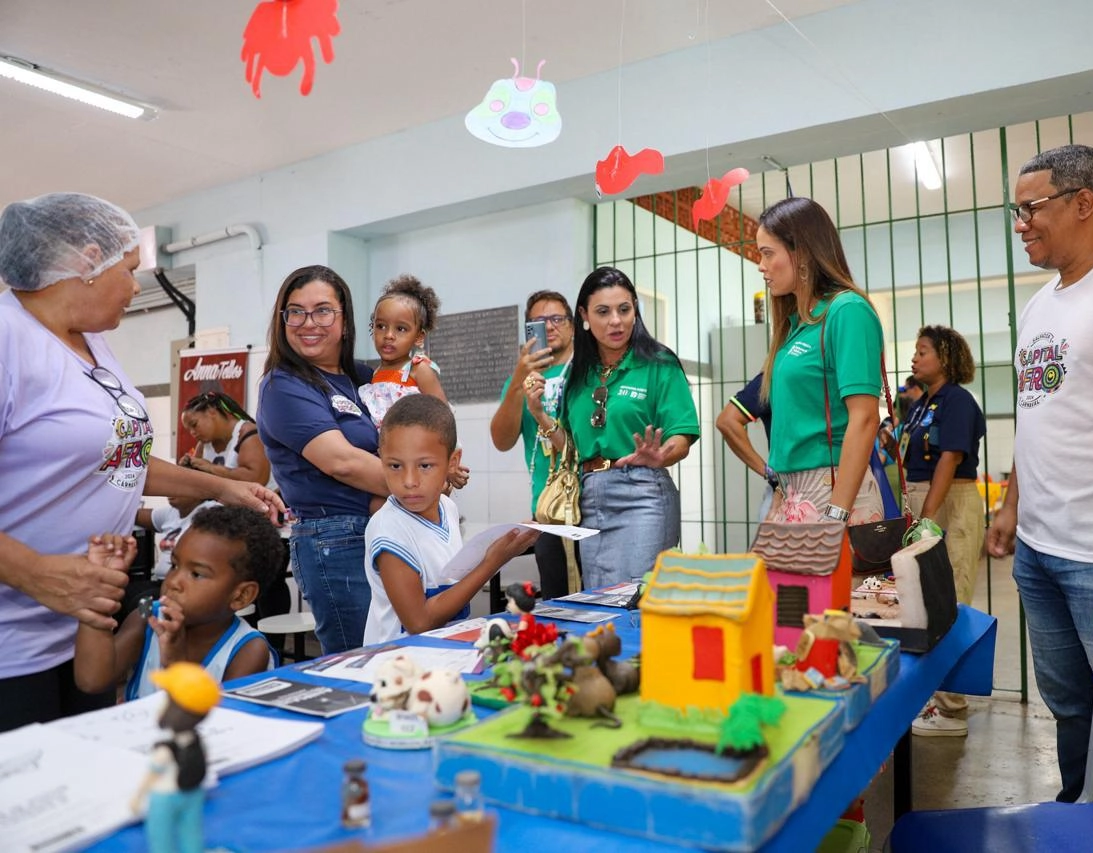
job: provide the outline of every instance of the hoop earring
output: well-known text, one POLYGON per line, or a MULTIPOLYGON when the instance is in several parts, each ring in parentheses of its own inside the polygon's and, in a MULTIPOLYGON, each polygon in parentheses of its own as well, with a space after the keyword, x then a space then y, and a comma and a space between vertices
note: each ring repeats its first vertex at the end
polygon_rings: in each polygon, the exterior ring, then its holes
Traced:
POLYGON ((582 322, 582 327, 584 331, 590 331, 590 326, 589 322, 586 320, 582 322))

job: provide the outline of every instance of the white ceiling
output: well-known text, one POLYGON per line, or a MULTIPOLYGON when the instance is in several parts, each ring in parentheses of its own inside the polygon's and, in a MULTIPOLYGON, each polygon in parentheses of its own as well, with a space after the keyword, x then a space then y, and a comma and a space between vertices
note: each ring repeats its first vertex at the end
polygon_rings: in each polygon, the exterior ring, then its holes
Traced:
MULTIPOLYGON (((50 191, 75 190, 100 194, 135 211, 176 197, 466 111, 480 99, 489 81, 512 74, 508 56, 524 57, 529 68, 545 57, 544 78, 561 83, 617 67, 621 9, 625 8, 623 58, 627 63, 678 50, 701 48, 708 33, 701 18, 709 8, 709 38, 716 39, 756 28, 784 24, 767 0, 552 0, 548 3, 511 0, 342 0, 338 14, 342 33, 333 39, 335 60, 329 67, 319 60, 311 96, 299 95, 300 66, 289 77, 264 76, 260 101, 243 78, 242 35, 257 0, 108 0, 1 0, 0 5, 0 51, 158 106, 160 116, 149 123, 124 119, 0 78, 0 163, 5 164, 0 204, 50 191)), ((851 3, 855 0, 778 0, 776 5, 791 19, 851 3)))

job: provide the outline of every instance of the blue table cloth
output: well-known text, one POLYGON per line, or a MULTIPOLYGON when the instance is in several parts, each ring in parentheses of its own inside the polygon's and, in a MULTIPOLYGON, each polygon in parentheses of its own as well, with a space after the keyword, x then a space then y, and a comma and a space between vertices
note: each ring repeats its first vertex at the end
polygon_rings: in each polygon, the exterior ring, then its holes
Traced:
MULTIPOLYGON (((368 747, 361 741, 362 710, 328 719, 323 737, 292 754, 225 778, 208 796, 205 813, 206 846, 239 851, 269 851, 314 847, 355 838, 368 842, 424 833, 428 827, 428 805, 439 793, 433 782, 431 751, 397 752, 368 747), (365 759, 372 800, 373 828, 351 833, 340 828, 340 788, 344 761, 357 757, 365 759)), ((899 676, 880 697, 860 725, 847 735, 844 748, 819 779, 808 800, 795 810, 776 835, 760 849, 764 852, 813 850, 843 811, 868 785, 932 693, 939 687, 968 694, 990 695, 996 619, 961 604, 956 624, 932 651, 924 655, 901 654, 899 676)), ((498 851, 554 850, 569 853, 602 853, 607 850, 631 853, 688 849, 499 808, 498 851)), ((96 851, 144 851, 143 827, 133 825, 91 847, 96 851)), ((640 640, 637 614, 621 611, 614 624, 623 641, 623 658, 637 652, 640 640)), ((260 715, 303 717, 227 698, 225 706, 260 715)), ((302 673, 307 662, 278 670, 298 680, 331 683, 302 673)), ((451 645, 443 641, 417 637, 408 639, 410 645, 451 645)), ((559 628, 583 634, 590 626, 559 621, 559 628)), ((338 681, 337 687, 368 692, 360 683, 338 681)), ((237 683, 269 677, 267 673, 237 683)))

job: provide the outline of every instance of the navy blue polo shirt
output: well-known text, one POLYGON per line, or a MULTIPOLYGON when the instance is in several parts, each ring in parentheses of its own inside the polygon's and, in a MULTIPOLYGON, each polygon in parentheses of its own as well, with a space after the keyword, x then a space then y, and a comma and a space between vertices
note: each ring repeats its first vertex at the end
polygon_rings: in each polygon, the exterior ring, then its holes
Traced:
POLYGON ((903 464, 909 482, 923 482, 931 480, 941 453, 948 451, 963 452, 964 456, 953 475, 957 479, 973 479, 977 476, 980 442, 986 431, 985 417, 974 397, 964 388, 958 385, 947 383, 929 398, 924 394, 911 407, 901 429, 910 435, 903 464))

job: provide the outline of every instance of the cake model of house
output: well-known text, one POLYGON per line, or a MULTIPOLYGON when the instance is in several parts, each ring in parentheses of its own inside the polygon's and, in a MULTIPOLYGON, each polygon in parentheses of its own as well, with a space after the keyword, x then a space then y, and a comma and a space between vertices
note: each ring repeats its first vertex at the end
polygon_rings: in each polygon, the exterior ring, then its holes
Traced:
POLYGON ((743 693, 774 694, 772 598, 763 559, 755 555, 689 555, 668 551, 660 555, 641 601, 642 663, 640 698, 682 710, 702 708, 726 711, 743 693))
POLYGON ((848 610, 850 605, 851 578, 851 560, 843 523, 835 521, 825 522, 786 524, 761 524, 751 551, 763 558, 770 587, 773 592, 774 642, 794 649, 804 628, 803 615, 833 609, 848 610))

